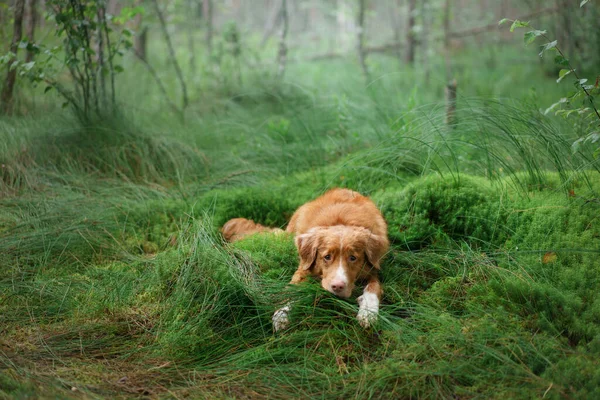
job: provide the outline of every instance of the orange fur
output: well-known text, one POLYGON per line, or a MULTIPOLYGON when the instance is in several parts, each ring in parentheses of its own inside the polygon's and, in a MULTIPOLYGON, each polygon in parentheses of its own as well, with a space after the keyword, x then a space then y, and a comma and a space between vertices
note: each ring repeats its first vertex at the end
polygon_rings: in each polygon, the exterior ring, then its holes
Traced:
POLYGON ((264 232, 283 232, 283 230, 276 228, 271 228, 255 223, 254 221, 243 218, 234 218, 225 223, 221 229, 223 236, 227 241, 232 242, 242 239, 247 236, 255 233, 264 232))
POLYGON ((300 282, 310 275, 321 278, 321 284, 327 290, 342 297, 349 297, 357 280, 365 280, 369 282, 368 290, 381 298, 382 292, 377 275, 381 260, 389 248, 389 242, 387 236, 387 225, 381 213, 370 199, 356 192, 346 189, 333 189, 316 199, 302 206, 294 213, 286 230, 296 234, 296 244, 300 257, 300 266, 292 279, 292 283, 300 282), (344 290, 337 292, 331 289, 331 283, 337 271, 335 266, 342 266, 350 282, 344 290), (357 261, 350 261, 350 256, 354 257, 357 261), (331 256, 329 260, 324 259, 327 255, 331 256))
MULTIPOLYGON (((338 188, 329 191, 316 199, 301 206, 293 215, 285 231, 296 234, 295 242, 300 256, 300 264, 290 283, 299 283, 311 275, 321 278, 321 284, 327 290, 342 297, 349 297, 357 280, 365 280, 368 284, 365 290, 381 298, 382 292, 377 275, 381 260, 389 248, 389 242, 387 236, 387 225, 381 213, 370 199, 352 190, 338 188), (348 282, 342 290, 334 291, 331 286, 336 276, 348 277, 348 282), (343 268, 343 272, 338 272, 339 268, 343 268)), ((253 233, 273 230, 241 217, 228 221, 221 229, 226 240, 235 241, 253 233)))

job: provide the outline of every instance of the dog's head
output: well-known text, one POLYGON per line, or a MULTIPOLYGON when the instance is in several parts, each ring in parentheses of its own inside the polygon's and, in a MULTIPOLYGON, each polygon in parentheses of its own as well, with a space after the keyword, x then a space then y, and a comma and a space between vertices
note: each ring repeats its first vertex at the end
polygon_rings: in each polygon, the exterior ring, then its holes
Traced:
POLYGON ((311 229, 306 233, 297 236, 295 242, 301 259, 299 268, 307 270, 312 269, 313 274, 320 277, 323 288, 340 297, 347 298, 351 295, 356 280, 362 272, 367 273, 373 268, 380 269, 380 262, 389 245, 388 238, 376 235, 366 228, 360 227, 338 225, 327 227, 316 227, 311 229))

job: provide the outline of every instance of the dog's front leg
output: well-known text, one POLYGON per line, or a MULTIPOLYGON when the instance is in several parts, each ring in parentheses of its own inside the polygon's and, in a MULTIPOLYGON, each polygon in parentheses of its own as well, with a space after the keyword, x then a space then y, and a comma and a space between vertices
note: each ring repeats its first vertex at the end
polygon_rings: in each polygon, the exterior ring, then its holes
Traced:
MULTIPOLYGON (((272 318, 274 331, 276 332, 287 328, 289 324, 289 314, 291 310, 291 302, 288 302, 285 306, 275 311, 272 318)), ((309 272, 303 269, 298 269, 293 276, 289 284, 297 284, 303 282, 310 274, 309 272)))
POLYGON ((365 328, 370 326, 377 320, 379 309, 380 300, 383 292, 379 280, 377 276, 372 276, 364 290, 363 295, 357 298, 359 305, 359 311, 357 315, 358 322, 365 328))

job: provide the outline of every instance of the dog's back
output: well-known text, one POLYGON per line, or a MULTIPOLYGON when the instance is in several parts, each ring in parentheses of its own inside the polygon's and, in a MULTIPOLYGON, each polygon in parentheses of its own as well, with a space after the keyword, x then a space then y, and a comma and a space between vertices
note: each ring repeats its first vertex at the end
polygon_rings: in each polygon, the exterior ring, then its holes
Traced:
MULTIPOLYGON (((312 228, 318 226, 326 227, 339 225, 363 227, 369 230, 374 234, 387 237, 387 225, 382 215, 373 202, 368 198, 355 191, 337 188, 331 190, 314 200, 305 204, 295 211, 285 231, 296 234, 305 233, 312 228)), ((283 232, 278 228, 269 228, 245 218, 234 218, 225 223, 221 230, 226 241, 233 242, 255 233, 264 232, 283 232)))
POLYGON ((363 227, 368 229, 373 233, 379 235, 387 236, 387 225, 380 212, 372 201, 368 198, 358 193, 351 190, 338 188, 328 191, 322 196, 304 205, 297 210, 292 217, 286 231, 298 234, 306 233, 309 229, 318 226, 332 226, 339 225, 363 227))

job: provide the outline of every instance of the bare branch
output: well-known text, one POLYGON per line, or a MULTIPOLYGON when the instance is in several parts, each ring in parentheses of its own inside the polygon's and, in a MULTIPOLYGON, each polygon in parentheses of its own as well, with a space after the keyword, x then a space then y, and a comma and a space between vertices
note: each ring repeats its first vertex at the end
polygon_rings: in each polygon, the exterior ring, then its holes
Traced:
POLYGON ((183 75, 178 62, 177 61, 176 56, 169 33, 168 32, 165 20, 164 15, 160 9, 159 5, 157 0, 153 0, 152 2, 159 20, 163 34, 165 38, 171 59, 173 63, 182 91, 183 103, 182 109, 185 109, 188 105, 189 102, 188 98, 187 89, 183 75))
POLYGON ((172 110, 181 117, 183 114, 183 110, 180 110, 170 98, 162 81, 160 77, 156 71, 152 66, 142 55, 138 53, 134 47, 133 52, 138 59, 143 63, 155 80, 163 96, 169 105, 172 110))

